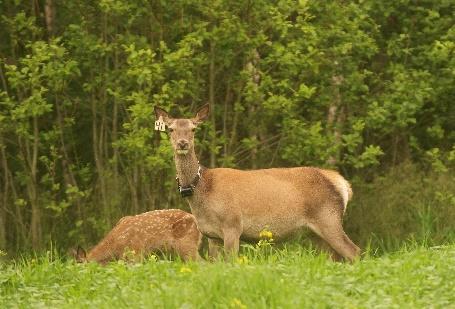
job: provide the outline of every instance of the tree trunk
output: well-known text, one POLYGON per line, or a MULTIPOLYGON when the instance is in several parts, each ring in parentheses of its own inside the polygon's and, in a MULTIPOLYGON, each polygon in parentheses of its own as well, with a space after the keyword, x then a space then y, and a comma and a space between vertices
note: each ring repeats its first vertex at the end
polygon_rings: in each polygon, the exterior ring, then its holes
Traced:
POLYGON ((139 176, 138 165, 136 164, 134 164, 133 171, 133 184, 134 182, 133 189, 134 187, 133 194, 133 213, 136 214, 138 213, 139 205, 139 193, 138 195, 140 188, 139 176))
POLYGON ((28 185, 28 189, 31 206, 32 210, 31 217, 31 224, 30 229, 32 241, 32 246, 34 250, 39 250, 41 246, 41 235, 42 231, 41 226, 41 212, 38 203, 38 190, 37 171, 39 139, 39 135, 38 120, 37 116, 33 116, 33 134, 34 138, 33 143, 30 173, 30 180, 28 185))
POLYGON ((232 94, 230 85, 229 81, 228 81, 226 89, 226 93, 224 103, 223 122, 223 129, 224 145, 224 157, 228 157, 228 144, 229 144, 227 139, 228 133, 227 123, 228 121, 228 109, 229 103, 231 100, 232 94))
POLYGON ((341 128, 344 121, 343 117, 343 111, 341 107, 341 101, 340 86, 344 79, 342 76, 338 76, 334 75, 332 78, 332 86, 333 100, 329 108, 327 118, 327 129, 329 130, 329 134, 332 134, 333 138, 334 145, 336 148, 335 154, 331 155, 327 160, 327 164, 332 166, 337 165, 339 161, 341 141, 341 128))
MULTIPOLYGON (((25 223, 24 219, 22 215, 22 207, 18 204, 14 203, 15 207, 14 210, 15 220, 14 225, 16 228, 16 235, 19 235, 16 238, 16 243, 15 248, 20 248, 25 243, 29 243, 29 230, 25 223)), ((15 185, 11 170, 8 170, 7 175, 11 190, 12 196, 12 201, 17 201, 19 197, 15 185)), ((22 157, 21 159, 27 163, 25 169, 28 173, 29 163, 29 157, 26 156, 26 152, 25 147, 22 142, 22 140, 19 136, 18 139, 19 150, 18 154, 20 157, 22 153, 22 157)), ((3 154, 3 157, 6 158, 6 154, 3 154)))
MULTIPOLYGON (((249 116, 251 120, 249 124, 249 134, 251 139, 254 140, 254 144, 250 152, 251 160, 251 169, 257 169, 258 137, 258 125, 256 119, 257 119, 256 114, 256 104, 259 104, 260 102, 253 101, 255 102, 249 102, 249 116)), ((259 53, 254 49, 252 59, 247 63, 246 68, 249 72, 252 84, 254 85, 254 90, 255 94, 258 94, 259 90, 260 75, 257 67, 259 63, 259 53)))
POLYGON ((99 149, 99 143, 98 130, 96 104, 95 98, 92 98, 92 139, 94 160, 98 178, 99 190, 101 197, 101 201, 102 207, 104 211, 103 215, 106 215, 106 209, 107 199, 105 190, 104 169, 103 159, 102 158, 99 149))
POLYGON ((136 168, 137 170, 136 166, 134 166, 131 172, 127 170, 125 170, 125 177, 129 186, 129 190, 131 195, 131 208, 130 212, 134 214, 136 214, 139 206, 138 191, 136 175, 137 173, 136 168))
POLYGON ((0 209, 0 250, 4 250, 7 246, 6 231, 7 230, 6 225, 7 220, 6 219, 6 208, 8 204, 8 192, 9 188, 8 177, 8 170, 9 172, 8 165, 6 159, 6 154, 4 150, 3 140, 0 136, 0 154, 2 165, 2 170, 3 172, 0 179, 2 185, 0 189, 0 204, 1 202, 0 209))
MULTIPOLYGON (((233 106, 234 114, 232 122, 232 126, 230 132, 230 137, 228 145, 228 153, 232 154, 233 152, 234 143, 236 142, 237 136, 237 128, 240 115, 240 111, 235 106, 237 103, 240 104, 241 98, 241 91, 239 90, 237 95, 237 99, 235 100, 233 106)), ((239 87, 240 90, 243 87, 239 87)))
MULTIPOLYGON (((67 147, 65 142, 64 133, 65 128, 64 125, 64 117, 62 108, 60 107, 57 98, 55 103, 57 114, 57 121, 59 128, 60 147, 60 151, 62 155, 62 159, 61 161, 62 167, 62 171, 65 184, 65 188, 71 186, 79 188, 76 178, 70 166, 71 164, 71 160, 68 154, 67 147)), ((75 201, 78 216, 81 220, 83 218, 82 211, 81 202, 78 197, 75 201)))
POLYGON ((53 1, 54 0, 46 0, 44 9, 45 13, 45 18, 46 26, 49 38, 53 38, 55 29, 54 27, 55 11, 55 7, 53 1))
POLYGON ((209 77, 209 99, 210 111, 212 127, 212 136, 210 154, 210 168, 214 168, 216 164, 216 155, 215 151, 217 143, 216 136, 216 129, 215 96, 215 44, 212 40, 210 43, 210 54, 209 77))
MULTIPOLYGON (((258 150, 257 145, 258 138, 257 137, 257 126, 255 122, 250 122, 249 133, 251 139, 254 140, 254 144, 250 151, 251 163, 251 169, 256 169, 257 167, 257 154, 258 150)), ((250 105, 249 108, 249 115, 255 115, 256 111, 256 106, 254 105, 250 105)))

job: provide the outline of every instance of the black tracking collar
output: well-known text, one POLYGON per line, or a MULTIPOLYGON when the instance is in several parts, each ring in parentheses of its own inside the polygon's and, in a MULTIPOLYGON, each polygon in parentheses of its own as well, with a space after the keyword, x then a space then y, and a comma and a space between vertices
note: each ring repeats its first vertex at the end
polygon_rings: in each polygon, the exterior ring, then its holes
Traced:
POLYGON ((197 174, 193 180, 189 185, 184 187, 182 186, 181 185, 178 177, 176 177, 176 180, 178 185, 178 189, 182 197, 188 197, 193 195, 194 194, 194 190, 199 181, 201 177, 201 167, 199 164, 197 174))

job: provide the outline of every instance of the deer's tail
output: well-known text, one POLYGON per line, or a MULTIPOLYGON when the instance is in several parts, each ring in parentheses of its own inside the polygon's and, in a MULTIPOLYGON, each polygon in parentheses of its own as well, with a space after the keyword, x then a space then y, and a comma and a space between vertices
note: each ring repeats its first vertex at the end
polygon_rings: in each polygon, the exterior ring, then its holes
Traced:
POLYGON ((348 203, 352 198, 353 194, 352 188, 350 183, 342 176, 337 172, 332 170, 322 170, 323 174, 327 177, 334 186, 338 192, 341 196, 343 201, 344 212, 346 211, 348 203))

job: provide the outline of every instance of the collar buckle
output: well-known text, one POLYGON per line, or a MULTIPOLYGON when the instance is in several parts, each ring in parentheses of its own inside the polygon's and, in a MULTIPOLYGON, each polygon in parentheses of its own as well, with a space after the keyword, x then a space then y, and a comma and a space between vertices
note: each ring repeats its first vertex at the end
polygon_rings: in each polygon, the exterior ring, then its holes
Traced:
POLYGON ((184 197, 188 197, 193 195, 194 193, 194 188, 190 186, 188 187, 183 187, 179 186, 179 191, 181 196, 184 197))

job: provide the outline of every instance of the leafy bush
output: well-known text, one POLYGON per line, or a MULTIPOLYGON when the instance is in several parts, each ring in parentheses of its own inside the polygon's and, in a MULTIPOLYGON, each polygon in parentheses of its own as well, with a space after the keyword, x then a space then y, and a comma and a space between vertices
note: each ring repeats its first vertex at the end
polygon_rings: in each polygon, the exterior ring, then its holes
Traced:
POLYGON ((358 178, 353 181, 354 194, 353 201, 349 204, 345 220, 345 224, 348 234, 363 247, 379 248, 384 251, 397 249, 407 241, 415 241, 424 245, 438 245, 455 240, 455 231, 453 227, 455 220, 455 173, 451 170, 444 173, 423 170, 416 165, 408 163, 398 166, 368 183, 358 178))

